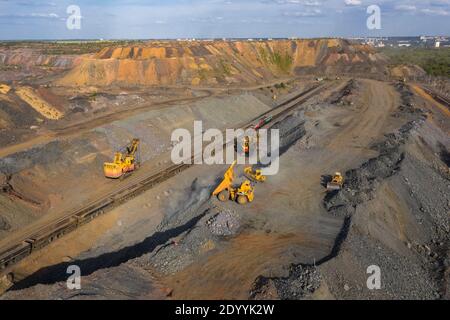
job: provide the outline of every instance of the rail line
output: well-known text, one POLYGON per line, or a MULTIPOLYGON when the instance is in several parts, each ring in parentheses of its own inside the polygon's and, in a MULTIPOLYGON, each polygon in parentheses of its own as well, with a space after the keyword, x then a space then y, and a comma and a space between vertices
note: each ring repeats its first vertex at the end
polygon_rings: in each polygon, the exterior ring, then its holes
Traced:
MULTIPOLYGON (((192 164, 179 164, 177 165, 172 165, 148 176, 136 181, 132 180, 127 184, 122 186, 113 192, 88 204, 81 208, 57 218, 43 226, 37 227, 23 235, 20 239, 11 244, 0 247, 0 275, 8 274, 16 263, 28 256, 32 253, 44 247, 81 226, 91 221, 95 218, 126 202, 140 194, 163 182, 189 168, 192 164)), ((257 120, 265 116, 271 115, 276 119, 296 108, 307 101, 314 96, 331 87, 331 84, 319 84, 298 94, 293 97, 288 99, 277 106, 247 122, 237 126, 243 128, 248 128, 257 120)))
POLYGON ((422 89, 435 100, 443 105, 445 105, 450 112, 450 101, 446 98, 432 90, 426 87, 422 86, 421 87, 422 89))

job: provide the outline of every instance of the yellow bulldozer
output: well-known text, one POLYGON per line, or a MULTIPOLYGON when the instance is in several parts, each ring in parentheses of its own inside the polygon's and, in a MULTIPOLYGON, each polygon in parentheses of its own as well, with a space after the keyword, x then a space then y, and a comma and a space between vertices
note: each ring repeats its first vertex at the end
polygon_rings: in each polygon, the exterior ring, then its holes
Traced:
POLYGON ((236 160, 233 163, 225 173, 223 181, 219 185, 214 191, 212 195, 218 197, 219 201, 224 202, 228 200, 236 201, 240 204, 243 205, 254 201, 254 188, 252 184, 249 180, 245 180, 240 186, 236 187, 233 186, 234 176, 234 167, 236 164, 236 160))
POLYGON ((265 182, 267 178, 262 174, 262 170, 260 169, 253 170, 253 166, 249 166, 244 169, 244 173, 247 178, 256 182, 265 182))
POLYGON ((105 177, 113 179, 117 179, 125 176, 136 170, 140 165, 138 157, 138 148, 140 143, 140 139, 133 139, 130 145, 115 154, 114 161, 111 163, 104 163, 104 173, 105 177))
POLYGON ((344 179, 341 173, 337 172, 336 172, 332 179, 328 184, 327 182, 327 191, 330 192, 334 191, 338 191, 342 189, 344 183, 344 179))

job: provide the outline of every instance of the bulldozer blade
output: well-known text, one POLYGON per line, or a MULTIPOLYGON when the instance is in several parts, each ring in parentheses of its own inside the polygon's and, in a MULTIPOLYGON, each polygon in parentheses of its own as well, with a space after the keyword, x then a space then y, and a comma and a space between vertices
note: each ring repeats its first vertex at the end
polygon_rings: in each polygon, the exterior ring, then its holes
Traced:
POLYGON ((328 183, 327 186, 327 191, 337 191, 341 190, 341 186, 337 184, 328 183))

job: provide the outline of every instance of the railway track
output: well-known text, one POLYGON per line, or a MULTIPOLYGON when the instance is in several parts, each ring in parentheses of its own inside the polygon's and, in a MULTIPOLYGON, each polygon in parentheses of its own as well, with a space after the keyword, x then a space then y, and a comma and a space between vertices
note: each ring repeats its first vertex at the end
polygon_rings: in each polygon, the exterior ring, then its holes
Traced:
MULTIPOLYGON (((15 264, 37 250, 41 249, 58 239, 99 216, 126 202, 153 187, 177 175, 191 166, 191 164, 178 164, 169 166, 159 171, 139 179, 133 179, 113 192, 78 209, 63 215, 44 225, 29 231, 19 239, 0 248, 0 275, 4 275, 10 273, 15 264)), ((273 119, 278 119, 307 101, 314 96, 337 83, 333 82, 330 84, 323 84, 317 85, 290 98, 270 110, 247 122, 236 126, 245 129, 250 127, 254 122, 263 117, 272 115, 273 119)), ((226 142, 224 146, 230 143, 226 142)))
POLYGON ((435 100, 443 105, 445 105, 450 112, 450 101, 446 98, 432 90, 426 87, 422 86, 421 87, 422 89, 435 100))

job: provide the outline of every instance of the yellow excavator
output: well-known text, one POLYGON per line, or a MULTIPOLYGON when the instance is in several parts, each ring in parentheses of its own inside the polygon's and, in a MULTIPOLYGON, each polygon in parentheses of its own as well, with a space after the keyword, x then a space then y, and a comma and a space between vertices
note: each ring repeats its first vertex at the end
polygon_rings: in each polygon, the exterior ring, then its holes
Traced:
POLYGON ((254 188, 252 184, 249 180, 244 181, 239 187, 233 187, 234 175, 234 167, 236 164, 236 160, 233 163, 225 173, 223 181, 219 185, 214 191, 212 195, 218 197, 219 201, 224 202, 228 200, 236 201, 240 204, 243 205, 253 201, 254 199, 254 188))
POLYGON ((327 191, 329 192, 334 191, 338 191, 342 189, 344 183, 344 179, 341 173, 338 172, 337 171, 333 177, 331 182, 327 183, 327 191))
POLYGON ((105 177, 113 179, 117 179, 122 177, 134 171, 138 168, 140 164, 138 160, 138 148, 140 143, 140 139, 133 139, 130 145, 125 148, 125 150, 117 152, 112 163, 104 163, 104 173, 105 177))

